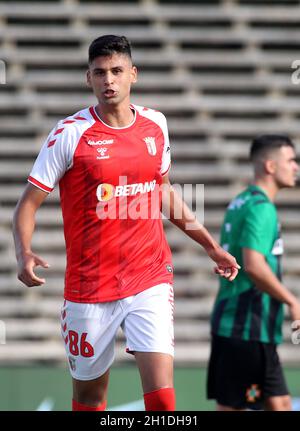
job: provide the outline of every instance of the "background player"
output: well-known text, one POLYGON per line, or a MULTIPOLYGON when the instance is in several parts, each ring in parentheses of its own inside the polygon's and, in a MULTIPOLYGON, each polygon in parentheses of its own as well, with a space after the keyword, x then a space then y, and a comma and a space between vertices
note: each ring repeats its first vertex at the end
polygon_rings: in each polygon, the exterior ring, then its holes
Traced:
POLYGON ((298 169, 294 146, 288 136, 274 135, 262 135, 254 139, 251 148, 250 155, 254 168, 254 182, 231 202, 227 210, 221 232, 221 244, 241 262, 242 269, 230 287, 227 280, 221 280, 220 287, 212 315, 212 346, 208 372, 208 398, 216 398, 218 410, 236 410, 248 408, 274 410, 291 410, 291 402, 276 349, 277 344, 282 341, 283 304, 288 304, 293 321, 300 318, 300 305, 297 299, 281 282, 281 259, 283 248, 274 200, 280 189, 294 186, 298 169))
POLYGON ((62 333, 73 381, 73 410, 105 410, 109 370, 114 358, 114 341, 118 328, 122 325, 126 338, 128 351, 134 354, 141 375, 146 410, 175 410, 175 393, 173 387, 173 295, 172 282, 173 272, 170 250, 165 239, 160 215, 161 201, 169 202, 170 220, 204 247, 207 253, 217 264, 216 272, 233 281, 239 268, 234 258, 220 247, 197 221, 181 199, 171 188, 167 174, 170 166, 170 151, 166 119, 161 113, 130 104, 130 88, 137 78, 137 70, 132 64, 130 47, 126 37, 108 35, 96 39, 89 48, 89 65, 87 81, 98 101, 97 106, 84 109, 62 121, 52 130, 41 151, 30 174, 27 187, 17 206, 14 219, 14 231, 19 279, 29 287, 43 284, 45 280, 34 274, 34 267, 40 265, 47 268, 48 264, 31 250, 35 213, 48 194, 59 183, 67 256, 64 301, 62 312, 62 333), (140 206, 147 210, 154 205, 154 217, 130 218, 129 213, 140 206), (153 202, 153 196, 163 182, 166 190, 153 202), (174 207, 179 207, 182 216, 178 219, 174 217, 174 207), (187 222, 193 225, 191 230, 187 230, 187 222))

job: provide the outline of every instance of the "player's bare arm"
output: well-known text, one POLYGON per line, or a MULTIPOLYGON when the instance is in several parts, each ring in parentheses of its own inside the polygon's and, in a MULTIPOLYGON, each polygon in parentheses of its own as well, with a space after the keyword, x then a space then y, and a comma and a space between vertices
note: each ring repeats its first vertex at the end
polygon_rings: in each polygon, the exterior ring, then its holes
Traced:
POLYGON ((13 230, 18 270, 18 279, 24 283, 27 287, 38 286, 44 284, 46 279, 40 278, 34 273, 34 268, 37 266, 41 266, 44 268, 48 268, 49 264, 44 260, 32 252, 31 247, 31 241, 35 226, 35 215, 37 210, 48 195, 49 194, 32 185, 28 184, 15 209, 13 220, 13 230))
POLYGON ((201 245, 206 251, 208 255, 217 265, 215 272, 221 276, 229 279, 229 281, 233 281, 237 275, 240 268, 235 258, 223 249, 212 237, 204 226, 200 224, 193 213, 171 185, 167 174, 163 178, 164 189, 162 195, 163 207, 168 208, 170 221, 179 228, 191 238, 201 245), (182 214, 181 218, 173 216, 176 208, 176 214, 182 214), (167 206, 163 206, 165 202, 167 206))
POLYGON ((292 321, 300 319, 300 305, 296 297, 283 285, 272 271, 270 267, 266 262, 264 255, 252 249, 247 248, 243 248, 243 254, 244 270, 254 282, 256 287, 262 291, 267 293, 271 296, 279 301, 288 305, 290 310, 292 321))

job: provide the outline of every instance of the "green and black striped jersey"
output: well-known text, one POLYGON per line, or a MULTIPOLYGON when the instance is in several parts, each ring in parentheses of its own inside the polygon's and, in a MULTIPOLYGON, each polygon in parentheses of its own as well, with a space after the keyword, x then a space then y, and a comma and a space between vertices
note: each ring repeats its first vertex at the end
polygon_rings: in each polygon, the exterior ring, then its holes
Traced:
POLYGON ((220 287, 213 310, 211 321, 213 334, 246 340, 254 340, 269 343, 280 343, 282 339, 283 305, 278 301, 257 288, 243 269, 242 248, 249 248, 262 253, 274 273, 281 279, 281 256, 283 252, 283 245, 281 240, 276 208, 262 189, 255 185, 251 185, 231 202, 227 209, 221 232, 221 246, 235 256, 242 268, 234 281, 230 282, 224 278, 220 279, 220 287))

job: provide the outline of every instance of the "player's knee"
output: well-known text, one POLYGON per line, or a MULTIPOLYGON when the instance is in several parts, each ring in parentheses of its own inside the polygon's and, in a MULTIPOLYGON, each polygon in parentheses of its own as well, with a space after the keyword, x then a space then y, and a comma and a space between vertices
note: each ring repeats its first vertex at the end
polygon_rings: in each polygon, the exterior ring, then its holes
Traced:
POLYGON ((265 406, 267 410, 276 411, 291 411, 292 409, 291 397, 288 395, 284 396, 280 396, 270 397, 270 398, 266 400, 265 406))
POLYGON ((106 395, 105 391, 98 388, 98 389, 91 387, 91 388, 78 386, 74 388, 73 393, 73 400, 78 403, 91 408, 95 408, 99 406, 104 404, 106 401, 106 395))
POLYGON ((285 396, 287 397, 283 397, 283 402, 282 400, 283 406, 283 410, 286 411, 290 411, 292 410, 292 406, 291 397, 289 396, 285 396))
POLYGON ((100 388, 88 387, 86 386, 82 387, 78 384, 73 390, 73 399, 79 403, 89 406, 94 407, 104 403, 106 399, 106 392, 104 389, 100 388))
POLYGON ((216 410, 219 411, 244 411, 247 409, 240 408, 240 409, 229 406, 224 405, 219 403, 217 403, 216 406, 216 410))

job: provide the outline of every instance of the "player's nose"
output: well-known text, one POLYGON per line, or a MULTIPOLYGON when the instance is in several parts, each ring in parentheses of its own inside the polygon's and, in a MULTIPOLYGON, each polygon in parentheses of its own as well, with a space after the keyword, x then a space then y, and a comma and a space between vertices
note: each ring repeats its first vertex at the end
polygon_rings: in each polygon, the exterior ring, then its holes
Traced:
POLYGON ((109 86, 113 81, 113 74, 109 72, 108 71, 105 75, 105 77, 104 82, 106 86, 109 86))

